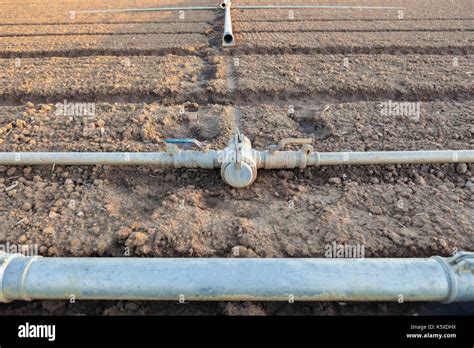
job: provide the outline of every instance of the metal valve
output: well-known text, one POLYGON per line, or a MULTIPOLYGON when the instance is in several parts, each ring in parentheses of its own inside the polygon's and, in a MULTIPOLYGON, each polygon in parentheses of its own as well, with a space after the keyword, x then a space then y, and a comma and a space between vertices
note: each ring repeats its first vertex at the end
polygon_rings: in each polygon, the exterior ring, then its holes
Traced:
POLYGON ((227 148, 222 153, 223 158, 220 159, 222 164, 221 169, 221 175, 224 181, 231 186, 237 188, 242 188, 251 185, 255 180, 257 176, 257 167, 255 159, 255 153, 252 148, 250 140, 241 133, 239 132, 233 136, 227 148))

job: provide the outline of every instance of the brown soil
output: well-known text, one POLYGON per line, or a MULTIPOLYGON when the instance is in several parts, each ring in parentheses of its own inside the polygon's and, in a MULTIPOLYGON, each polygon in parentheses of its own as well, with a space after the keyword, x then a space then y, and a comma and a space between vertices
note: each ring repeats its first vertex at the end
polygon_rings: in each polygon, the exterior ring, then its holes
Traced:
MULTIPOLYGON (((12 2, 0 18, 0 136, 0 151, 162 151, 165 138, 192 137, 222 149, 237 126, 262 150, 286 137, 312 137, 318 151, 342 151, 474 149, 473 22, 468 3, 437 1, 422 1, 360 1, 360 4, 406 4, 406 20, 398 20, 396 12, 320 12, 297 15, 294 21, 267 11, 251 13, 240 11, 234 15, 237 48, 223 51, 219 46, 223 15, 207 11, 178 23, 176 13, 78 16, 73 23, 63 16, 70 8, 64 3, 54 11, 33 5, 27 11, 12 2), (420 117, 382 116, 379 105, 390 100, 420 102, 420 117), (96 102, 95 117, 68 117, 56 114, 56 102, 96 102)), ((150 167, 70 166, 0 167, 0 243, 37 244, 43 256, 123 256, 125 248, 140 257, 234 257, 233 248, 239 248, 241 257, 324 257, 324 247, 332 242, 364 245, 366 257, 423 257, 452 254, 455 249, 474 250, 474 166, 463 164, 312 168, 290 171, 261 171, 256 182, 249 189, 237 190, 224 185, 217 171, 161 170, 150 167)), ((430 304, 367 303, 193 303, 184 305, 162 302, 98 301, 70 304, 60 300, 0 305, 0 314, 179 314, 273 315, 310 314, 434 314, 466 309, 430 304)), ((81 5, 85 8, 106 6, 97 0, 81 5)), ((169 1, 162 4, 190 5, 189 1, 169 1)), ((154 6, 155 1, 139 0, 142 6, 154 6)), ((122 0, 123 8, 138 2, 122 0)), ((202 0, 191 5, 210 4, 202 0)))

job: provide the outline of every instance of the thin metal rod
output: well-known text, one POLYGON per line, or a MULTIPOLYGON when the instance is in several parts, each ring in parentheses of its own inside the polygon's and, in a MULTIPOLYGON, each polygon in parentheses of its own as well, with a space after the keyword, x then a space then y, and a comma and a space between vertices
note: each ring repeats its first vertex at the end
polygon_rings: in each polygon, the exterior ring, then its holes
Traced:
POLYGON ((454 258, 434 257, 430 258, 384 259, 379 258, 343 259, 232 259, 210 258, 206 259, 184 258, 60 258, 25 257, 6 254, 0 254, 0 301, 47 299, 70 299, 72 295, 79 300, 164 300, 177 301, 181 299, 187 301, 287 301, 291 299, 298 301, 400 301, 426 301, 453 302, 474 300, 474 253, 459 253, 454 258))
POLYGON ((215 10, 219 8, 215 6, 199 6, 197 7, 168 7, 146 8, 131 8, 115 9, 93 10, 79 10, 74 12, 78 14, 87 14, 108 13, 134 12, 149 12, 172 11, 202 11, 215 10))
MULTIPOLYGON (((219 6, 189 6, 185 7, 166 7, 144 8, 130 8, 114 9, 92 10, 78 10, 73 12, 80 14, 81 13, 86 14, 109 13, 136 12, 148 12, 171 11, 206 11, 219 9, 219 6)), ((243 10, 268 9, 378 9, 382 10, 397 9, 401 9, 401 7, 368 6, 316 6, 294 5, 267 5, 269 6, 262 5, 258 6, 246 5, 237 5, 232 8, 243 10)), ((224 1, 225 4, 228 1, 224 1)))
POLYGON ((237 5, 232 8, 243 10, 269 9, 372 9, 383 10, 402 9, 402 7, 378 6, 333 6, 301 5, 237 5))

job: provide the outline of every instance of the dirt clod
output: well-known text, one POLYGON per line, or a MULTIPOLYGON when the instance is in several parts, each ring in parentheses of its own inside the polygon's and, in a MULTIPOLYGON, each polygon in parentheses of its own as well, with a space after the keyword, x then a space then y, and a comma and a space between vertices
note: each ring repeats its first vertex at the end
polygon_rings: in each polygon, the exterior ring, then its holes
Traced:
POLYGON ((456 171, 460 174, 462 174, 466 173, 468 168, 466 163, 459 163, 456 167, 456 171))

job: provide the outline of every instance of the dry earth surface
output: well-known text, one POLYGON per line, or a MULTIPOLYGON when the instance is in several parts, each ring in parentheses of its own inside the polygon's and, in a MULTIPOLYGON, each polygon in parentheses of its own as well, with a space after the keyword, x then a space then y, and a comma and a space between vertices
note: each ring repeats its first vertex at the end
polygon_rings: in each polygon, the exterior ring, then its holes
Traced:
MULTIPOLYGON (((179 19, 179 13, 81 14, 78 10, 112 8, 111 2, 98 0, 82 1, 2 0, 0 20, 0 150, 5 151, 163 151, 166 138, 193 137, 215 148, 223 148, 236 127, 244 131, 257 149, 264 149, 286 137, 312 137, 318 151, 348 151, 474 149, 474 10, 472 0, 399 1, 391 0, 359 0, 356 4, 402 6, 405 10, 335 11, 294 11, 290 20, 288 11, 233 11, 237 47, 228 50, 219 47, 224 17, 217 10, 186 14, 179 19), (381 102, 419 102, 420 112, 416 117, 381 114, 381 102), (57 103, 95 103, 94 116, 66 116, 57 112, 57 103)), ((233 257, 238 247, 240 257, 323 257, 326 244, 364 244, 366 257, 427 257, 435 254, 449 256, 456 250, 474 250, 474 166, 461 164, 312 168, 290 171, 262 171, 253 186, 239 191, 224 185, 217 171, 163 170, 148 167, 0 166, 0 243, 36 244, 43 256, 123 256, 125 250, 139 257, 233 257)), ((102 301, 71 303, 60 301, 36 301, 0 305, 0 314, 161 314, 291 315, 472 313, 472 306, 386 303, 192 303, 184 305, 162 302, 102 301)), ((112 7, 157 6, 154 0, 119 0, 112 7)), ((209 5, 212 1, 166 0, 159 5, 209 5)), ((335 1, 298 0, 291 3, 335 5, 335 1)), ((264 4, 268 1, 240 1, 242 4, 264 4)), ((336 4, 355 4, 347 0, 336 4)))

